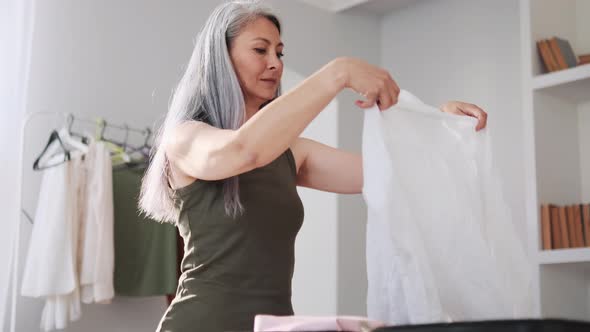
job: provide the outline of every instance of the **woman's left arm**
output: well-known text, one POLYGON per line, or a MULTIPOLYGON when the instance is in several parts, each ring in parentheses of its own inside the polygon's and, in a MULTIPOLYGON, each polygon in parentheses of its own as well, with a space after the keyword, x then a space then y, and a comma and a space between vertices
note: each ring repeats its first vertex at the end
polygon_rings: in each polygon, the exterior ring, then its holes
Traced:
MULTIPOLYGON (((329 192, 344 194, 358 194, 362 192, 363 182, 362 155, 334 148, 307 138, 298 138, 291 147, 295 158, 297 169, 297 185, 329 192)), ((478 131, 486 127, 487 121, 487 113, 477 106, 472 104, 456 101, 450 101, 440 107, 441 111, 453 114, 477 117, 478 122, 475 129, 478 131)))
POLYGON ((299 138, 292 144, 291 149, 295 157, 297 168, 297 185, 319 190, 343 194, 352 194, 361 193, 363 184, 362 163, 362 158, 361 154, 349 152, 335 148, 329 146, 307 138, 299 138))

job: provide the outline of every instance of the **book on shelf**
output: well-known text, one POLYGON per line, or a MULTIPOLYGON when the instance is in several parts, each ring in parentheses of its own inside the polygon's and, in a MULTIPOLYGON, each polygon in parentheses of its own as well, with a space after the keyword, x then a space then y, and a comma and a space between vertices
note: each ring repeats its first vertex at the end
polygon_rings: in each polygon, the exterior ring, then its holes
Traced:
POLYGON ((552 249, 558 249, 563 248, 561 233, 561 227, 559 227, 559 211, 557 206, 552 206, 550 207, 551 211, 550 217, 551 229, 552 249))
POLYGON ((552 53, 549 47, 547 40, 541 40, 537 41, 537 47, 538 51, 546 70, 546 72, 552 72, 557 70, 557 65, 552 53))
MULTIPOLYGON (((542 39, 536 42, 537 47, 539 54, 547 72, 551 72, 571 68, 581 64, 582 58, 576 56, 568 40, 555 36, 548 39, 542 39)), ((587 60, 584 56, 584 60, 587 60)))
POLYGON ((578 63, 579 65, 588 64, 590 63, 590 54, 583 54, 578 56, 578 63))
POLYGON ((590 204, 587 204, 582 206, 582 222, 581 222, 583 226, 584 240, 585 246, 590 247, 590 204))
POLYGON ((566 207, 564 206, 560 206, 558 207, 559 215, 559 226, 561 233, 561 240, 562 248, 568 248, 570 247, 569 236, 569 231, 567 222, 567 218, 566 207))
MULTIPOLYGON (((566 69, 570 67, 568 63, 566 62, 564 54, 560 48, 560 45, 556 37, 553 37, 548 40, 549 46, 554 57, 557 63, 558 69, 559 70, 566 69)), ((572 67, 576 65, 574 63, 574 65, 572 67)))
POLYGON ((575 247, 584 247, 585 243, 582 225, 581 212, 581 206, 580 204, 576 204, 572 206, 573 213, 572 211, 573 216, 575 232, 574 231, 575 237, 575 247))
POLYGON ((541 220, 542 242, 542 249, 547 250, 552 249, 551 228, 551 223, 550 225, 551 217, 551 207, 548 203, 541 206, 541 220))
POLYGON ((570 248, 590 247, 590 204, 557 205, 555 204, 542 204, 540 218, 541 242, 543 250, 570 248))

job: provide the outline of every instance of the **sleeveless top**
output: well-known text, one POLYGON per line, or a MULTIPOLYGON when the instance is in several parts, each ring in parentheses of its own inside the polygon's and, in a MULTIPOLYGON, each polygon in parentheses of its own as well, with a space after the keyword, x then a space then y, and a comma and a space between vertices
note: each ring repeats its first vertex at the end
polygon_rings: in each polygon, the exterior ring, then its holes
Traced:
POLYGON ((292 315, 291 294, 291 282, 293 274, 295 238, 303 222, 304 210, 296 189, 296 166, 292 151, 289 149, 267 165, 239 175, 239 196, 246 211, 234 219, 225 214, 222 181, 212 181, 198 180, 184 187, 175 190, 180 209, 178 224, 179 231, 184 241, 184 253, 176 297, 166 311, 158 327, 158 331, 253 331, 255 314, 292 315))

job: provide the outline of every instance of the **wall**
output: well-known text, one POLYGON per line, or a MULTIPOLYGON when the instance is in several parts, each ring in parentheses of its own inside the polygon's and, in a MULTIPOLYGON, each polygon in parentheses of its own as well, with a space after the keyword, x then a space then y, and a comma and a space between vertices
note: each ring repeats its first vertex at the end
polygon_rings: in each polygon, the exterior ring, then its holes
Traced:
POLYGON ((478 0, 471 1, 457 0, 434 1, 430 0, 420 2, 385 17, 382 22, 381 55, 382 65, 390 71, 400 87, 412 92, 427 103, 436 106, 450 100, 458 100, 473 103, 484 109, 489 115, 488 124, 492 145, 492 152, 504 184, 506 198, 514 212, 519 232, 524 236, 525 226, 523 167, 523 138, 521 132, 523 125, 521 104, 519 36, 519 9, 517 1, 507 0, 494 1, 478 0))

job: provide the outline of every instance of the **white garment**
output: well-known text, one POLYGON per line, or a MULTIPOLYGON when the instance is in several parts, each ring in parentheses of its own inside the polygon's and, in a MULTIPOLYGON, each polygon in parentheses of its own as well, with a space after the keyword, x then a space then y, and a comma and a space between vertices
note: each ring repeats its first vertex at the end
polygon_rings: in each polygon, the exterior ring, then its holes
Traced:
POLYGON ((361 332, 370 331, 385 325, 381 322, 370 320, 364 317, 350 316, 285 316, 263 315, 255 315, 254 332, 273 332, 306 331, 310 332, 315 331, 338 331, 361 332))
POLYGON ((41 322, 41 328, 46 331, 65 328, 68 322, 77 320, 81 317, 78 283, 78 226, 80 222, 79 203, 83 196, 79 196, 83 191, 83 165, 79 155, 73 155, 72 161, 47 169, 44 173, 41 185, 31 238, 25 265, 21 293, 25 296, 45 298, 41 322))
MULTIPOLYGON (((21 294, 25 296, 46 298, 41 320, 41 328, 46 331, 65 328, 69 321, 75 321, 81 317, 80 302, 89 303, 109 303, 114 296, 114 221, 112 183, 112 171, 110 154, 103 142, 91 142, 84 157, 77 151, 73 152, 71 161, 49 168, 44 171, 24 273, 21 294)), ((63 156, 54 156, 48 164, 63 160, 63 156)))
POLYGON ((368 206, 368 222, 367 227, 368 317, 392 324, 410 324, 464 320, 474 320, 529 317, 533 311, 531 273, 532 265, 525 252, 524 240, 517 236, 512 214, 502 195, 498 177, 495 173, 487 129, 475 133, 476 118, 445 113, 423 103, 409 92, 401 90, 397 105, 382 113, 376 107, 365 112, 363 135, 363 171, 364 179, 363 196, 368 206))
POLYGON ((103 142, 90 143, 88 152, 85 159, 87 167, 87 178, 85 216, 81 234, 81 264, 80 279, 82 302, 87 303, 110 303, 114 295, 114 218, 112 172, 110 153, 103 142))

